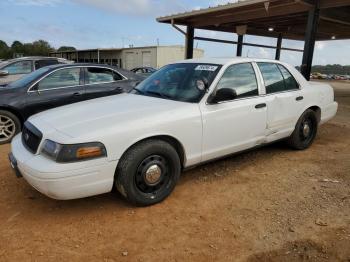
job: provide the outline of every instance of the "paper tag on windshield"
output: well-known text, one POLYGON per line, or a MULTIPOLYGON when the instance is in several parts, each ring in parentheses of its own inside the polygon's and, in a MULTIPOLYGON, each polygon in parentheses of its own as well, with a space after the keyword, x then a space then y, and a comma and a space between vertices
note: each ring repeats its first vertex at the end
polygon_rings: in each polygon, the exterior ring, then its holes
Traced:
POLYGON ((216 71, 218 67, 219 66, 205 65, 199 65, 194 69, 197 71, 216 71))

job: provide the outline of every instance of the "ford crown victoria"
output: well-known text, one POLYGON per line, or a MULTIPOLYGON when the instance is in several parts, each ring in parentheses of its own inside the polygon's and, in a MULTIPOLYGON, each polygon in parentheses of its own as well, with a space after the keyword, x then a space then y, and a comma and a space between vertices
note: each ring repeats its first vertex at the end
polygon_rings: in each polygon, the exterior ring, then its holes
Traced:
POLYGON ((36 189, 50 197, 63 200, 81 198, 109 192, 115 187, 125 198, 137 205, 151 205, 162 201, 173 191, 182 170, 196 165, 279 140, 286 139, 291 147, 298 150, 306 149, 313 143, 319 126, 335 116, 338 106, 334 99, 333 89, 325 84, 307 82, 295 68, 287 64, 275 61, 243 58, 235 59, 211 59, 189 60, 165 66, 140 84, 130 93, 96 99, 62 107, 44 112, 31 117, 24 125, 23 133, 16 136, 12 142, 12 152, 9 156, 12 165, 18 176, 22 176, 36 189))

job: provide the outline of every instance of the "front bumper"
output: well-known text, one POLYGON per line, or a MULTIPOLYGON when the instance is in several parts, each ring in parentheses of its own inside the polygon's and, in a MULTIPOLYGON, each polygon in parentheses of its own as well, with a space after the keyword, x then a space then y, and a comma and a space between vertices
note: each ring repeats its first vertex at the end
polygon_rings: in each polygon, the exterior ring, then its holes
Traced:
POLYGON ((11 146, 12 151, 9 156, 11 164, 16 172, 22 175, 27 182, 40 192, 54 199, 63 200, 82 198, 105 193, 110 192, 113 187, 115 170, 117 165, 117 161, 109 161, 105 158, 75 163, 61 164, 55 162, 40 155, 34 155, 27 150, 22 143, 19 135, 13 139, 11 146))

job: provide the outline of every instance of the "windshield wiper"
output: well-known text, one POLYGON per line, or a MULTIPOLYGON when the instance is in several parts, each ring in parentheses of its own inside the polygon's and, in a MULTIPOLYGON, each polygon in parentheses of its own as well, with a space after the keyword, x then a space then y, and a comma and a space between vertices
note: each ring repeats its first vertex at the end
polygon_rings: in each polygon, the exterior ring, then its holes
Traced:
POLYGON ((133 88, 132 90, 134 90, 139 93, 143 95, 146 93, 141 90, 137 88, 133 88))
POLYGON ((157 91, 144 91, 137 88, 133 88, 133 90, 134 90, 140 94, 143 95, 149 94, 151 95, 155 95, 159 97, 167 99, 171 99, 171 96, 167 95, 157 91))
POLYGON ((151 94, 152 96, 152 94, 162 98, 171 99, 171 96, 164 94, 160 92, 154 91, 148 91, 145 93, 151 94))

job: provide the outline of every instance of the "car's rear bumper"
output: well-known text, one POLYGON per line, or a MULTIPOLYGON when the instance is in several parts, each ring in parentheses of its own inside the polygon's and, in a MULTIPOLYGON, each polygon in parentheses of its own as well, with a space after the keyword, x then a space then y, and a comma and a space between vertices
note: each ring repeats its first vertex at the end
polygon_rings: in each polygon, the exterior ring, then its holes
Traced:
POLYGON ((335 117, 336 114, 338 109, 338 103, 336 102, 332 102, 334 103, 331 103, 321 109, 321 119, 320 124, 322 124, 330 120, 335 117))
POLYGON ((109 162, 107 159, 100 159, 77 163, 67 164, 59 164, 40 155, 33 155, 24 147, 19 136, 13 139, 12 144, 11 163, 16 163, 15 169, 24 177, 27 182, 40 192, 52 198, 62 200, 77 199, 110 192, 113 189, 114 175, 117 163, 116 161, 109 162))

